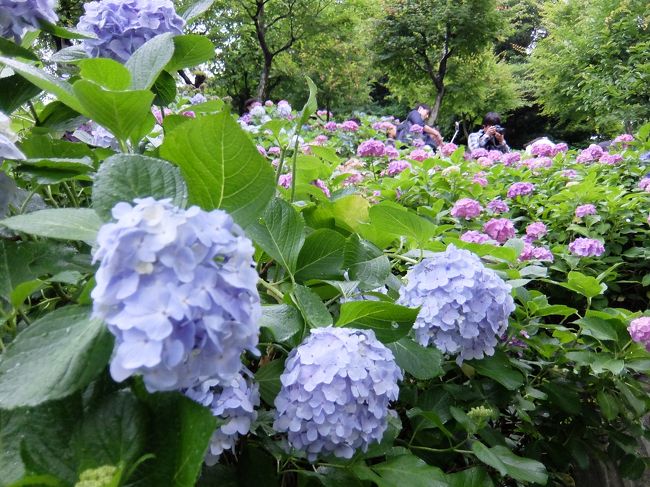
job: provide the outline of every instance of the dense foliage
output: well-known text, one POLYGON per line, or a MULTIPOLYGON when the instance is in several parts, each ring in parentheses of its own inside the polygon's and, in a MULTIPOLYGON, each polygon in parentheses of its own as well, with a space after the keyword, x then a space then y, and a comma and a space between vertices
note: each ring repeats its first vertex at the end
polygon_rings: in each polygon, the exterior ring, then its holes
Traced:
MULTIPOLYGON (((581 150, 543 140, 524 152, 472 151, 447 142, 434 154, 413 131, 408 145, 385 138, 395 119, 364 116, 352 121, 317 107, 317 86, 307 77, 308 100, 300 111, 285 100, 257 103, 243 118, 232 114, 223 100, 190 87, 178 93, 179 73, 213 59, 215 47, 205 36, 179 33, 180 26, 200 17, 214 2, 200 1, 177 15, 167 0, 118 2, 94 2, 85 13, 110 18, 110 32, 69 30, 34 18, 32 11, 0 41, 0 109, 0 486, 44 485, 81 487, 255 485, 437 486, 572 485, 603 463, 630 479, 640 479, 650 461, 640 453, 640 440, 650 438, 642 420, 649 412, 650 322, 647 309, 650 179, 645 166, 650 145, 650 124, 618 137, 607 150, 595 144, 581 150), (77 40, 52 54, 45 40, 52 37, 77 40), (151 36, 150 24, 169 27, 161 35, 151 36)), ((14 2, 0 1, 0 18, 14 2)))

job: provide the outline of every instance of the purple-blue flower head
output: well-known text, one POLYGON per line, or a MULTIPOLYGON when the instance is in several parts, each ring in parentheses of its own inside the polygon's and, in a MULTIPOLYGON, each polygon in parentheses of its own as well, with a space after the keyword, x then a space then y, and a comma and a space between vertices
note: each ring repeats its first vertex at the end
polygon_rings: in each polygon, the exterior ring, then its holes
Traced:
POLYGON ((170 32, 177 34, 181 34, 186 21, 176 14, 173 2, 169 0, 101 0, 89 2, 84 5, 85 13, 80 19, 77 27, 79 31, 93 34, 97 39, 84 39, 83 44, 86 51, 91 57, 107 57, 123 62, 129 58, 131 54, 147 41, 160 34, 170 32))
POLYGON ((257 354, 258 322, 261 312, 259 297, 256 287, 258 277, 254 268, 252 243, 226 212, 219 210, 206 212, 195 206, 185 210, 172 206, 170 200, 135 199, 135 206, 125 203, 117 203, 112 212, 116 222, 103 225, 99 232, 94 260, 100 262, 96 275, 97 286, 92 292, 94 316, 102 318, 116 339, 110 370, 114 379, 119 382, 133 375, 142 375, 146 386, 151 391, 175 390, 192 387, 205 380, 214 379, 219 384, 229 384, 241 369, 240 355, 246 350, 257 354))
POLYGON ((305 454, 311 463, 320 457, 335 456, 342 458, 351 458, 357 449, 365 452, 370 444, 381 440, 386 429, 389 414, 388 403, 397 399, 399 391, 397 383, 403 376, 395 362, 392 352, 376 339, 373 331, 344 328, 327 327, 314 329, 301 345, 291 351, 285 363, 285 369, 281 377, 281 390, 275 400, 276 418, 273 427, 279 432, 287 433, 289 445, 305 454))
POLYGON ((445 353, 458 354, 457 362, 493 355, 497 340, 506 331, 509 316, 515 308, 510 292, 511 288, 492 270, 485 267, 475 254, 449 245, 446 251, 424 260, 410 269, 406 276, 408 283, 402 286, 397 304, 421 308, 413 328, 416 339, 423 346, 433 345, 445 353))
MULTIPOLYGON (((209 448, 205 458, 205 463, 209 465, 216 464, 221 454, 226 450, 234 451, 236 443, 240 436, 248 434, 252 424, 257 418, 257 413, 255 409, 260 403, 259 386, 250 379, 239 373, 229 384, 219 385, 217 381, 211 380, 204 381, 193 388, 186 390, 185 394, 195 401, 210 409, 213 415, 224 422, 216 429, 211 438, 209 448)), ((250 373, 245 370, 247 376, 250 377, 250 373)))
POLYGON ((0 0, 0 37, 11 39, 20 44, 22 38, 26 31, 40 29, 40 21, 46 21, 50 23, 57 23, 58 17, 54 11, 54 0, 0 0))

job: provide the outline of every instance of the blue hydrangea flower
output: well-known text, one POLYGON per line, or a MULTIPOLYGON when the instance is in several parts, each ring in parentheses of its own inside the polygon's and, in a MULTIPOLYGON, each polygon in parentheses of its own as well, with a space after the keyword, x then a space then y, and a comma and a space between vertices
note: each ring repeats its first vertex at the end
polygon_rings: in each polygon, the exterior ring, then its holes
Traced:
POLYGON ((85 13, 80 19, 77 27, 79 31, 93 34, 97 39, 83 39, 83 45, 87 53, 93 57, 107 57, 123 62, 127 60, 133 52, 146 42, 157 35, 168 32, 181 34, 186 21, 177 15, 172 0, 101 0, 89 2, 84 5, 85 13))
POLYGON ((4 159, 22 160, 26 158, 25 156, 15 145, 18 140, 18 138, 11 128, 11 119, 1 112, 0 113, 0 162, 4 159))
POLYGON ((281 377, 281 389, 275 400, 276 414, 274 430, 288 433, 288 442, 292 447, 305 453, 310 461, 314 461, 319 457, 332 455, 350 459, 358 448, 365 452, 371 443, 380 441, 387 427, 389 402, 397 399, 399 391, 397 383, 403 376, 395 362, 392 352, 376 339, 373 331, 328 327, 314 329, 302 344, 291 351, 285 363, 285 369, 281 377))
POLYGON ((12 38, 16 43, 20 43, 22 38, 26 31, 40 29, 40 21, 46 21, 50 23, 57 23, 58 17, 54 11, 54 0, 0 0, 0 37, 7 38, 12 38))
POLYGON ((205 380, 213 379, 219 384, 228 385, 241 369, 240 355, 246 350, 256 353, 261 312, 259 297, 256 287, 258 277, 254 268, 252 243, 226 212, 219 210, 206 212, 195 206, 185 210, 172 206, 169 200, 135 199, 135 206, 120 202, 111 210, 116 222, 103 225, 99 232, 94 260, 101 262, 96 275, 97 285, 92 292, 94 316, 102 318, 116 339, 110 370, 113 378, 119 382, 134 374, 141 374, 149 391, 175 390, 192 387, 205 380))
POLYGON ((405 306, 421 308, 413 328, 416 339, 423 347, 433 343, 441 351, 459 355, 456 361, 460 364, 464 360, 483 358, 484 355, 493 355, 497 340, 506 330, 509 316, 514 310, 514 303, 510 293, 511 289, 494 271, 485 267, 476 255, 466 250, 461 250, 450 244, 447 250, 424 260, 410 269, 406 276, 408 283, 400 289, 400 296, 397 303, 405 306))
MULTIPOLYGON (((221 454, 226 450, 234 451, 235 445, 240 435, 246 435, 250 430, 252 424, 257 418, 257 413, 255 409, 260 403, 259 386, 239 373, 229 384, 219 385, 215 380, 208 380, 184 392, 187 396, 210 409, 215 417, 224 422, 216 429, 211 438, 209 448, 204 462, 209 465, 216 464, 221 454)), ((245 369, 246 376, 250 377, 250 373, 245 369)))

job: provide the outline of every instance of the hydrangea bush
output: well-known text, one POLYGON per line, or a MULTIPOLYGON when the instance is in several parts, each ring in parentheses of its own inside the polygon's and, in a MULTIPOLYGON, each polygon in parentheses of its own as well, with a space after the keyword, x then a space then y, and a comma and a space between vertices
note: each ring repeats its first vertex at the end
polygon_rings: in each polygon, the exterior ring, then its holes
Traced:
MULTIPOLYGON (((261 101, 240 118, 230 113, 209 87, 180 86, 178 70, 211 61, 216 49, 205 36, 183 34, 184 21, 169 1, 90 2, 78 28, 93 35, 52 58, 45 70, 3 50, 4 63, 43 92, 15 107, 25 94, 10 86, 0 94, 6 112, 0 120, 0 485, 294 485, 531 485, 578 485, 583 472, 602 467, 631 479, 642 477, 648 463, 638 444, 649 433, 643 419, 650 409, 646 377, 650 369, 647 292, 650 281, 649 177, 640 156, 650 150, 650 125, 616 138, 609 147, 541 143, 527 151, 467 151, 462 144, 445 143, 435 153, 414 133, 406 144, 388 137, 398 119, 318 110, 317 88, 309 81, 308 103, 296 111, 296 99, 261 101), (119 61, 79 60, 85 54, 119 61), (137 48, 139 62, 126 62, 137 48)), ((0 25, 7 40, 31 39, 24 32, 56 20, 50 2, 0 2, 0 25)), ((182 11, 187 20, 206 5, 182 11)))

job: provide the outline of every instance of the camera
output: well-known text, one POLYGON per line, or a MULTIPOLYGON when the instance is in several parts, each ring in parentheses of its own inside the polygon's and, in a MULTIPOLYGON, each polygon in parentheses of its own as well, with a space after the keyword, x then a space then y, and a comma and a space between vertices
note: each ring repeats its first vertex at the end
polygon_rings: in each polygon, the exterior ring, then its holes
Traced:
POLYGON ((499 125, 495 125, 493 126, 497 133, 504 135, 506 130, 505 128, 499 125))

